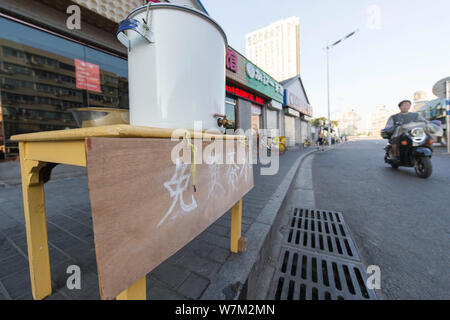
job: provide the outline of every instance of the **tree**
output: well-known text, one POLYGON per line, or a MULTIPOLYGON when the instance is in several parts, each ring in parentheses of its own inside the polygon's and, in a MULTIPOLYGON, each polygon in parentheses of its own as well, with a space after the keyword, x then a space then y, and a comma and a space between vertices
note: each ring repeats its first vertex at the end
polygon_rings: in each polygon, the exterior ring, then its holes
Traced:
POLYGON ((317 118, 312 120, 312 124, 314 127, 318 127, 325 126, 327 125, 328 119, 325 117, 319 117, 321 118, 317 118))

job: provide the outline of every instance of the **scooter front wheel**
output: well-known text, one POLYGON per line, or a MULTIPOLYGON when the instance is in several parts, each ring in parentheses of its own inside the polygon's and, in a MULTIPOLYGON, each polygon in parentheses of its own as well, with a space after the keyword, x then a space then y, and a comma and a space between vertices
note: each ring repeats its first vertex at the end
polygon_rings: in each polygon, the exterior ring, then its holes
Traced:
POLYGON ((427 157, 421 157, 416 160, 415 169, 416 173, 420 178, 424 178, 425 179, 430 177, 432 173, 432 166, 431 159, 427 157))

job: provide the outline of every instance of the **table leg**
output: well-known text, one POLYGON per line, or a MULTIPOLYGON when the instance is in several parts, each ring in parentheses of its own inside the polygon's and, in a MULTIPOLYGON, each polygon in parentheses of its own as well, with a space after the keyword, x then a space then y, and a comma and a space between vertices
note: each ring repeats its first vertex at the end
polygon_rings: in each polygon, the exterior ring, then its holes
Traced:
POLYGON ((146 300, 146 277, 145 277, 140 280, 131 286, 116 297, 116 300, 146 300))
POLYGON ((234 205, 232 209, 231 226, 231 238, 230 249, 232 253, 244 252, 246 251, 247 239, 241 236, 242 224, 242 198, 234 205))
POLYGON ((28 257, 33 298, 36 300, 41 300, 51 295, 51 279, 47 231, 45 206, 44 191, 44 182, 42 176, 41 171, 47 164, 39 161, 27 160, 25 152, 26 146, 24 142, 19 143, 20 155, 22 186, 23 198, 27 237, 28 257))

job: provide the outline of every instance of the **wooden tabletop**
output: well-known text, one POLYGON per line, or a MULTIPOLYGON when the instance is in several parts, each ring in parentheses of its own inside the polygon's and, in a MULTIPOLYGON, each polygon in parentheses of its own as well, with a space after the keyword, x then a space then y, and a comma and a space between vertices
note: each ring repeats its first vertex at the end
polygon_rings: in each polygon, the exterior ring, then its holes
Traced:
POLYGON ((186 132, 189 132, 191 139, 211 139, 234 140, 246 140, 247 136, 217 134, 213 134, 191 130, 179 129, 169 129, 127 125, 113 125, 111 126, 95 127, 75 129, 39 132, 12 136, 10 140, 21 142, 55 141, 65 141, 82 140, 88 137, 132 138, 165 138, 169 139, 173 136, 181 138, 185 136, 186 132))

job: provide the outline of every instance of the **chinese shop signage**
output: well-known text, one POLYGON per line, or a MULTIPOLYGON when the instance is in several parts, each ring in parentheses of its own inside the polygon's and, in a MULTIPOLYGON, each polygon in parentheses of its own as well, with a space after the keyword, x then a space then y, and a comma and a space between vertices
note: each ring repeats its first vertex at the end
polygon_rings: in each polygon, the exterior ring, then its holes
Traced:
POLYGON ((285 111, 285 115, 289 115, 295 117, 300 117, 300 112, 297 111, 291 108, 286 108, 285 111))
POLYGON ((305 115, 312 117, 312 108, 307 102, 300 98, 296 95, 287 90, 285 90, 285 100, 284 104, 300 112, 305 115))
POLYGON ((238 69, 238 57, 235 51, 229 48, 228 47, 226 54, 226 68, 231 71, 235 73, 237 73, 238 69))
POLYGON ((228 86, 227 84, 226 89, 226 91, 234 95, 245 99, 261 105, 264 105, 265 103, 264 99, 248 92, 244 90, 237 88, 233 86, 228 86))
POLYGON ((260 69, 250 62, 247 62, 246 66, 246 70, 247 86, 258 91, 279 102, 283 102, 283 87, 275 80, 260 69))
POLYGON ((99 66, 91 63, 86 62, 81 60, 75 59, 75 64, 76 86, 77 88, 91 91, 100 93, 101 91, 100 74, 100 70, 99 66))

